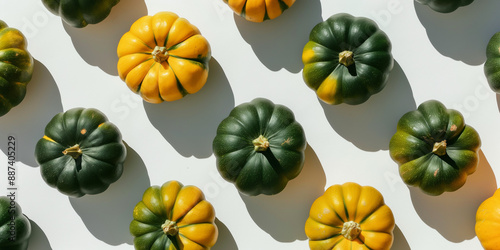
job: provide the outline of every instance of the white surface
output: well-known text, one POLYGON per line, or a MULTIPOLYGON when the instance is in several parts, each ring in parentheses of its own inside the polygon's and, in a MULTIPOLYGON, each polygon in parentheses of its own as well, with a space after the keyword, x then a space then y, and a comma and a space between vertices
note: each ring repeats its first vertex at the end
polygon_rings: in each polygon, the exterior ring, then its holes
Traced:
POLYGON ((24 102, 0 119, 0 188, 6 189, 7 135, 16 135, 17 145, 19 203, 34 225, 30 249, 133 249, 132 240, 128 230, 133 208, 146 188, 172 179, 200 187, 216 210, 220 235, 215 249, 229 250, 282 249, 309 249, 303 227, 312 201, 331 185, 352 181, 377 188, 393 211, 397 224, 393 249, 482 249, 474 233, 475 213, 480 203, 492 194, 499 184, 495 176, 500 174, 499 103, 497 95, 489 90, 482 71, 485 47, 491 35, 500 30, 499 1, 493 0, 478 1, 451 14, 439 14, 412 1, 394 0, 299 0, 279 18, 259 24, 249 22, 237 16, 220 0, 122 0, 102 23, 78 29, 63 24, 60 18, 49 13, 38 0, 13 1, 0 0, 0 18, 25 33, 29 41, 29 49, 36 61, 34 75, 24 102), (298 178, 291 181, 282 193, 272 197, 244 197, 231 185, 220 178, 210 146, 217 126, 233 107, 258 97, 264 97, 292 109, 305 130, 308 141, 305 166, 298 178), (175 12, 197 26, 212 46, 209 81, 200 92, 173 103, 148 104, 127 89, 116 73, 116 47, 120 38, 139 17, 165 10, 175 12), (357 106, 330 106, 322 104, 302 80, 301 51, 313 26, 339 11, 374 19, 391 39, 396 63, 386 88, 365 103, 357 106), (477 129, 483 141, 479 167, 461 190, 436 197, 426 196, 417 189, 407 187, 399 178, 397 166, 389 157, 388 144, 400 116, 428 99, 436 99, 464 114, 467 123, 477 129), (128 146, 128 155, 123 176, 104 193, 77 199, 70 199, 44 184, 33 156, 34 147, 47 123, 55 114, 75 107, 94 107, 100 109, 119 127, 128 146))

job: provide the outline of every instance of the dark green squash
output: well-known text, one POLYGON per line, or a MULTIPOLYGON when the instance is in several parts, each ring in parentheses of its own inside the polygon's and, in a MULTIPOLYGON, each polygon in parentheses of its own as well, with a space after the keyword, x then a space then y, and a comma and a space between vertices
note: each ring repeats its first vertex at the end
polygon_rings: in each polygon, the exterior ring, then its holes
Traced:
POLYGON ((33 72, 33 58, 27 50, 27 42, 23 34, 18 30, 14 28, 8 27, 6 23, 0 20, 0 116, 2 116, 9 112, 12 108, 18 105, 24 99, 26 92, 26 85, 30 82, 33 72))
POLYGON ((22 213, 22 209, 16 201, 14 196, 9 197, 5 196, 0 196, 0 249, 5 250, 24 250, 28 249, 29 240, 31 235, 31 225, 29 219, 22 213))
POLYGON ((414 0, 420 4, 427 5, 433 10, 442 13, 449 13, 454 11, 460 7, 466 6, 472 3, 475 0, 414 0))
POLYGON ((347 103, 353 105, 365 102, 370 96, 379 92, 384 88, 394 63, 391 52, 392 46, 388 37, 377 25, 373 20, 363 17, 356 17, 343 13, 339 13, 316 25, 311 31, 308 42, 303 49, 302 60, 304 65, 303 72, 303 78, 308 87, 314 90, 320 99, 326 103, 331 104, 347 103))
POLYGON ((489 41, 486 48, 486 60, 484 66, 484 73, 487 79, 487 81, 491 89, 496 93, 500 93, 500 32, 498 32, 492 36, 489 41))
POLYGON ((43 3, 48 10, 55 15, 59 16, 68 24, 74 27, 79 28, 85 27, 89 24, 95 24, 100 22, 104 20, 109 14, 114 6, 119 3, 119 0, 87 0, 83 1, 75 0, 42 0, 43 3))
POLYGON ((35 154, 36 160, 40 166, 41 174, 46 183, 52 187, 69 196, 80 197, 86 194, 97 194, 104 191, 121 176, 126 155, 126 149, 119 131, 115 125, 108 121, 105 115, 96 109, 73 108, 65 112, 61 112, 52 118, 45 128, 45 135, 36 143, 35 154))
POLYGON ((418 108, 403 115, 397 125, 397 131, 390 140, 389 151, 393 160, 398 163, 400 176, 406 184, 419 187, 426 193, 432 195, 439 195, 446 191, 455 191, 464 185, 468 176, 474 173, 479 162, 478 151, 480 150, 481 142, 479 135, 475 129, 465 123, 463 116, 458 111, 446 108, 440 101, 430 100, 421 104, 418 108))
POLYGON ((230 113, 219 125, 213 143, 213 151, 216 158, 218 171, 224 179, 235 184, 237 188, 241 193, 252 196, 261 194, 272 195, 281 192, 289 181, 299 175, 304 163, 304 152, 306 145, 306 138, 302 127, 295 119, 293 112, 285 106, 273 103, 269 100, 262 98, 257 98, 250 102, 241 104, 234 108, 230 113))

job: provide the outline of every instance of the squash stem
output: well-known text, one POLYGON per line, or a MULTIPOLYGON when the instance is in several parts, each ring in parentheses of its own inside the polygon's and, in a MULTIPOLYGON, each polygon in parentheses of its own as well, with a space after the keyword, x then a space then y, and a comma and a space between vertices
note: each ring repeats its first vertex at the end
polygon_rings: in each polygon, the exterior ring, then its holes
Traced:
POLYGON ((257 151, 266 151, 269 146, 269 141, 262 135, 260 135, 260 136, 252 141, 252 142, 254 146, 254 150, 257 151))
POLYGON ((437 155, 440 156, 444 156, 446 153, 446 149, 447 145, 446 140, 444 140, 440 142, 437 142, 434 144, 432 152, 437 155))
POLYGON ((353 52, 351 51, 346 50, 339 53, 339 62, 347 67, 352 66, 350 65, 354 64, 353 52))
POLYGON ((168 235, 173 236, 177 235, 179 230, 178 225, 177 227, 176 222, 172 221, 171 221, 167 219, 164 224, 161 225, 161 227, 164 233, 168 235))
POLYGON ((79 145, 77 144, 73 146, 66 149, 62 152, 65 155, 69 155, 74 159, 76 159, 82 155, 82 151, 79 145))
POLYGON ((161 63, 167 60, 169 56, 168 52, 166 47, 162 47, 156 46, 153 51, 152 54, 154 61, 161 63))
POLYGON ((343 237, 349 240, 354 240, 358 237, 361 232, 361 228, 360 228, 359 224, 353 221, 348 221, 343 224, 343 227, 341 233, 343 237))

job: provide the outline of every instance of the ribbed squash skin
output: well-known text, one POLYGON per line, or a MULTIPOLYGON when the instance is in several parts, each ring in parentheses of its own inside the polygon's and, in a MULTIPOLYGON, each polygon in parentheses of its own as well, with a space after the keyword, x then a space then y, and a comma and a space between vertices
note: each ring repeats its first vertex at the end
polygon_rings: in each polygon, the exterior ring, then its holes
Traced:
POLYGON ((252 196, 261 194, 272 195, 281 192, 290 180, 298 176, 302 169, 305 157, 304 152, 306 145, 306 138, 302 127, 295 119, 293 112, 285 106, 273 103, 269 100, 264 98, 256 98, 250 102, 241 104, 234 108, 230 113, 219 125, 213 143, 213 150, 216 160, 218 171, 224 179, 234 184, 241 193, 252 196), (265 138, 268 143, 268 148, 256 150, 254 141, 258 138, 265 138))
POLYGON ((286 10, 292 6, 295 2, 295 0, 223 0, 236 14, 245 18, 246 20, 259 23, 268 20, 276 18, 282 14, 286 10))
POLYGON ((117 52, 119 59, 117 68, 120 77, 133 92, 140 94, 145 101, 152 103, 159 103, 165 101, 174 101, 182 98, 186 95, 198 92, 206 83, 209 70, 209 62, 211 58, 211 51, 209 43, 201 34, 198 28, 176 14, 171 12, 160 12, 152 16, 145 16, 134 22, 129 31, 123 35, 118 45, 117 52))
POLYGON ((354 105, 363 103, 372 95, 378 93, 385 87, 389 74, 393 67, 393 58, 391 52, 392 46, 388 37, 377 25, 373 20, 362 17, 357 17, 344 13, 339 13, 316 25, 311 31, 308 41, 302 51, 303 73, 303 78, 308 87, 315 91, 319 99, 326 103, 334 105, 342 103, 354 105), (344 56, 351 52, 351 56, 344 56))
POLYGON ((0 116, 2 116, 9 112, 12 108, 18 105, 24 99, 26 92, 26 86, 31 80, 33 72, 33 58, 27 50, 27 42, 23 34, 18 30, 14 28, 8 27, 6 23, 0 20, 0 116))
POLYGON ((490 87, 495 93, 500 93, 500 32, 496 32, 490 39, 487 45, 486 50, 486 60, 484 66, 484 72, 490 87))
POLYGON ((13 201, 7 196, 0 196, 0 249, 5 250, 24 250, 28 249, 29 241, 31 234, 31 225, 29 219, 22 213, 22 209, 17 202, 13 201), (15 230, 11 231, 12 222, 15 224, 15 230), (11 237, 15 237, 15 240, 11 241, 11 237))
POLYGON ((43 3, 48 10, 55 15, 60 16, 63 20, 63 21, 72 26, 77 28, 81 28, 85 27, 89 24, 96 24, 104 20, 110 13, 112 8, 119 3, 119 0, 87 0, 83 1, 77 0, 42 0, 43 3))
POLYGON ((479 159, 478 153, 482 144, 478 133, 473 127, 466 125, 463 117, 457 110, 447 109, 441 102, 434 100, 429 100, 419 105, 418 109, 404 114, 400 119, 397 125, 397 131, 390 140, 389 151, 392 158, 399 166, 399 173, 406 184, 419 187, 426 193, 430 195, 439 195, 446 191, 455 191, 464 185, 468 176, 475 172, 479 159))
POLYGON ((42 177, 49 186, 57 188, 62 193, 74 197, 80 197, 86 194, 97 194, 105 191, 111 184, 119 179, 123 171, 123 165, 126 155, 126 148, 122 140, 121 133, 115 125, 108 121, 105 115, 97 109, 87 108, 74 108, 54 116, 45 128, 45 134, 37 143, 35 149, 35 157, 40 167, 42 177))
POLYGON ((466 6, 472 3, 475 0, 414 0, 417 2, 424 5, 428 5, 431 9, 437 12, 444 13, 449 13, 454 11, 460 7, 466 6))
POLYGON ((330 187, 318 198, 312 204, 308 218, 305 224, 305 232, 309 240, 310 250, 389 250, 393 242, 393 232, 395 225, 395 220, 392 211, 384 202, 382 194, 374 188, 369 186, 362 186, 356 183, 348 182, 341 185, 337 184, 330 187), (348 228, 348 224, 356 224, 360 231, 354 232, 356 230, 342 232, 344 228, 348 228))
POLYGON ((500 250, 500 189, 497 189, 493 195, 484 201, 479 207, 476 213, 476 218, 475 231, 478 238, 482 245, 485 250, 500 250))
POLYGON ((130 231, 134 238, 134 243, 135 249, 142 250, 208 250, 216 243, 218 236, 218 230, 215 222, 215 211, 213 207, 204 197, 204 195, 200 189, 194 186, 183 186, 179 181, 169 181, 160 186, 153 186, 147 189, 144 193, 142 199, 135 207, 133 213, 133 219, 130 225, 130 231))

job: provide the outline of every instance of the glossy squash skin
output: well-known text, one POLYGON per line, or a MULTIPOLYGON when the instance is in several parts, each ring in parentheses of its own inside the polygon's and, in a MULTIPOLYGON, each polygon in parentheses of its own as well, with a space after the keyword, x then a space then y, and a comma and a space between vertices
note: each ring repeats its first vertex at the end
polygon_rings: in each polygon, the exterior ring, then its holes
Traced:
POLYGON ((23 34, 17 29, 10 27, 4 22, 0 20, 0 116, 2 116, 9 112, 12 108, 18 105, 24 99, 26 92, 26 86, 31 80, 33 72, 33 58, 27 50, 27 42, 23 34))
POLYGON ((208 41, 203 37, 198 29, 187 20, 171 12, 160 12, 152 16, 145 16, 134 22, 129 31, 123 35, 118 45, 117 52, 119 58, 117 67, 120 78, 125 81, 130 90, 141 95, 144 100, 151 103, 159 103, 165 101, 174 101, 182 98, 188 94, 196 93, 204 86, 207 80, 209 69, 209 62, 211 58, 211 50, 208 41))
POLYGON ((393 160, 398 163, 400 176, 406 184, 419 187, 426 193, 430 195, 439 195, 446 191, 455 191, 464 185, 468 176, 474 173, 479 162, 478 151, 480 150, 481 142, 479 135, 473 127, 466 125, 463 116, 458 111, 446 108, 440 101, 430 100, 421 104, 416 110, 408 112, 401 117, 397 125, 397 131, 390 140, 389 151, 393 160))
POLYGON ((349 182, 342 185, 334 185, 328 188, 323 195, 316 199, 313 203, 310 210, 309 216, 305 224, 305 232, 309 240, 309 245, 311 250, 343 250, 347 249, 354 250, 389 250, 393 242, 393 230, 395 226, 395 220, 392 211, 384 202, 382 194, 374 188, 369 186, 362 186, 356 183, 349 182))
POLYGON ((29 219, 22 213, 22 209, 18 203, 14 200, 7 196, 0 196, 0 249, 5 250, 24 250, 28 249, 29 239, 31 235, 31 225, 29 219))
POLYGON ((475 0, 414 0, 417 2, 424 5, 428 5, 431 9, 437 12, 444 13, 449 13, 454 11, 460 7, 466 6, 472 3, 475 0))
POLYGON ((42 0, 45 7, 53 14, 61 17, 65 23, 76 28, 81 28, 85 27, 89 24, 96 24, 104 20, 110 13, 112 8, 119 3, 119 0, 87 0, 83 1, 75 0, 42 0))
POLYGON ((141 201, 137 203, 133 211, 133 219, 130 225, 130 231, 134 238, 134 243, 135 249, 142 250, 205 250, 209 249, 216 243, 218 236, 218 230, 215 222, 215 211, 213 207, 204 197, 204 195, 200 189, 194 186, 183 186, 179 181, 169 181, 160 186, 153 186, 147 189, 144 193, 141 201))
POLYGON ((488 83, 491 89, 496 93, 500 93, 500 32, 496 32, 490 39, 487 45, 486 50, 486 60, 484 66, 484 72, 488 83))
POLYGON ((110 184, 118 180, 123 171, 123 165, 126 155, 126 149, 119 130, 115 125, 108 121, 105 115, 97 109, 87 108, 74 108, 55 115, 45 127, 45 134, 37 143, 35 149, 35 157, 40 167, 42 177, 49 186, 57 188, 62 193, 74 197, 80 197, 86 194, 97 194, 105 191, 110 184))
POLYGON ((500 249, 500 189, 497 189, 493 195, 481 203, 476 213, 476 218, 475 231, 478 238, 482 245, 485 250, 496 250, 500 249))
POLYGON ((354 105, 363 103, 371 96, 381 91, 385 86, 394 63, 391 52, 392 46, 388 37, 377 25, 373 20, 363 17, 357 17, 344 13, 339 13, 316 25, 311 31, 308 41, 302 51, 303 73, 303 78, 308 87, 315 91, 319 99, 326 103, 334 105, 342 103, 354 105))
POLYGON ((302 169, 304 162, 304 152, 306 145, 306 138, 302 127, 295 119, 293 112, 285 106, 273 103, 269 100, 264 98, 257 98, 250 102, 241 104, 234 108, 227 117, 219 124, 213 143, 213 151, 216 158, 216 164, 219 172, 224 179, 234 184, 241 193, 251 196, 262 194, 273 195, 282 191, 290 180, 298 176, 302 169))
POLYGON ((295 0, 223 0, 236 14, 245 18, 246 20, 254 22, 261 22, 272 19, 276 18, 282 14, 286 10, 292 6, 295 2, 295 0))

